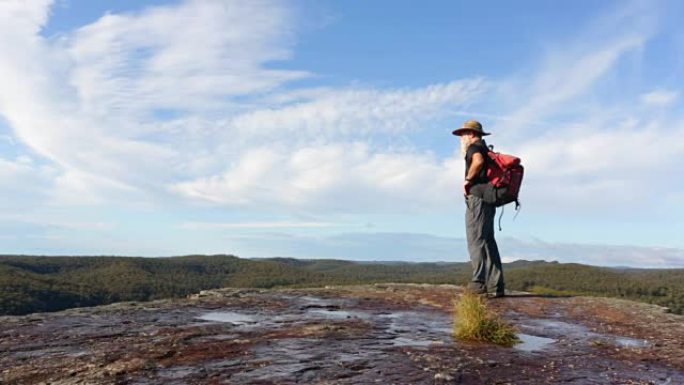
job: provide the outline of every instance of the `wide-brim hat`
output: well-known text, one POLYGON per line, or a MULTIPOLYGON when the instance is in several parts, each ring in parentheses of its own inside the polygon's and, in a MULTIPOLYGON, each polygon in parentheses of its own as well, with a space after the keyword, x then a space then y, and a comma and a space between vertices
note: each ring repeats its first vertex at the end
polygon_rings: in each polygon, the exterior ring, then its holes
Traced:
POLYGON ((481 123, 475 120, 469 120, 464 123, 462 127, 453 131, 452 134, 459 136, 468 131, 479 133, 479 135, 486 136, 491 134, 483 131, 481 123))

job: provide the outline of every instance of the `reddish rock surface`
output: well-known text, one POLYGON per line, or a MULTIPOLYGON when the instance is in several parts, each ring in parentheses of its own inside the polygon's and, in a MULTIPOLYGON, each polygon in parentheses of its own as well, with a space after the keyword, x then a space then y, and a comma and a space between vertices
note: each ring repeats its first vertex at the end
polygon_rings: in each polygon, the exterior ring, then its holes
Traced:
POLYGON ((549 298, 517 293, 505 298, 488 300, 489 305, 518 328, 524 343, 512 348, 453 340, 453 304, 462 289, 449 285, 380 284, 306 289, 258 290, 229 288, 202 292, 189 298, 138 303, 123 303, 51 313, 0 317, 0 384, 376 384, 684 384, 684 317, 666 313, 657 306, 613 299, 581 297, 549 298))

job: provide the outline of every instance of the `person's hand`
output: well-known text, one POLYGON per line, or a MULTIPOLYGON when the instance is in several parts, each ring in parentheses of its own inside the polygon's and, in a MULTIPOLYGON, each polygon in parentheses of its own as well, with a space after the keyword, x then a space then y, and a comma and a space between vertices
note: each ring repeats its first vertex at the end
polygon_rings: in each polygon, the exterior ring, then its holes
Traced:
POLYGON ((463 186, 464 195, 466 196, 469 194, 469 190, 472 184, 471 181, 467 180, 465 180, 463 186))

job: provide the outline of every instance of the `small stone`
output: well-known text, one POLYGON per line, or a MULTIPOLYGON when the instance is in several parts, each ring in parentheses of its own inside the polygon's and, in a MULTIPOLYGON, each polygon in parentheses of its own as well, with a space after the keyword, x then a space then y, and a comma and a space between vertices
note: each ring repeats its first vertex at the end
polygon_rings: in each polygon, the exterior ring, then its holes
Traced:
POLYGON ((434 375, 434 379, 437 380, 442 380, 449 381, 453 380, 453 376, 450 375, 446 373, 437 373, 434 375))

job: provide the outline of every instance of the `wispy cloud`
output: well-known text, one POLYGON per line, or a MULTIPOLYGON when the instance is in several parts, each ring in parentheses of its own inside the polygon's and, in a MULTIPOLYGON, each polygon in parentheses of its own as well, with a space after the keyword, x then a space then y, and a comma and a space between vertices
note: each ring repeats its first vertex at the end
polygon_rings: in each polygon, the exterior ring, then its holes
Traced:
MULTIPOLYGON (((648 36, 633 36, 621 37, 598 46, 593 44, 577 52, 568 53, 564 51, 551 53, 547 62, 540 72, 532 80, 528 88, 517 83, 513 92, 517 93, 517 99, 525 102, 509 116, 509 120, 515 122, 528 122, 543 119, 563 112, 574 99, 590 91, 599 79, 610 71, 622 56, 642 47, 648 36)), ((531 130, 521 130, 516 133, 519 139, 531 130)))
POLYGON ((60 172, 53 167, 35 164, 29 157, 24 156, 20 156, 14 159, 4 159, 0 157, 0 184, 2 187, 0 190, 0 207, 5 213, 14 211, 23 212, 35 206, 37 202, 45 201, 49 196, 49 192, 53 186, 51 182, 55 176, 60 172))
POLYGON ((196 230, 199 229, 270 229, 293 228, 318 228, 339 226, 340 224, 328 222, 314 222, 310 221, 306 222, 302 221, 266 221, 264 222, 235 222, 231 223, 221 222, 187 222, 180 225, 179 228, 196 230))
POLYGON ((655 90, 641 95, 641 101, 645 104, 651 106, 668 106, 672 104, 679 98, 680 92, 672 90, 665 90, 661 89, 659 90, 655 90))
MULTIPOLYGON (((672 138, 684 138, 684 121, 669 122, 658 120, 648 122, 635 118, 616 122, 611 114, 583 124, 573 124, 555 132, 535 137, 520 146, 520 154, 525 160, 528 168, 529 196, 536 204, 560 210, 565 210, 556 203, 564 202, 569 210, 577 215, 585 216, 600 207, 610 212, 628 209, 633 213, 648 212, 656 202, 649 201, 655 186, 676 172, 676 160, 684 155, 684 145, 672 138)), ((672 190, 680 191, 683 185, 678 181, 671 181, 672 190)))
POLYGON ((267 68, 265 64, 274 60, 283 60, 290 57, 294 31, 291 11, 282 3, 266 0, 244 2, 236 1, 203 1, 191 0, 172 6, 151 7, 139 13, 106 15, 95 22, 80 29, 67 40, 68 53, 74 62, 74 69, 71 73, 71 82, 77 91, 82 107, 108 115, 112 113, 136 113, 141 119, 155 109, 174 109, 182 112, 232 108, 239 109, 234 103, 226 102, 226 97, 260 93, 274 89, 286 82, 309 76, 306 72, 267 68))
MULTIPOLYGON (((281 88, 285 83, 311 75, 304 71, 281 70, 265 67, 269 61, 289 58, 294 37, 292 13, 283 6, 268 2, 230 3, 187 1, 177 5, 153 7, 137 13, 108 15, 54 41, 38 36, 39 26, 45 23, 49 2, 29 12, 31 23, 21 19, 5 29, 27 24, 34 26, 5 39, 23 50, 3 58, 7 78, 45 78, 20 93, 4 91, 3 113, 24 143, 61 166, 63 173, 53 179, 56 201, 63 203, 89 202, 94 205, 119 198, 123 202, 143 199, 151 201, 166 194, 223 205, 278 205, 363 211, 403 205, 431 210, 449 201, 463 167, 455 157, 443 158, 411 147, 400 149, 370 144, 369 139, 380 133, 393 135, 423 131, 425 126, 444 117, 454 117, 464 108, 480 101, 485 93, 504 98, 508 88, 514 83, 518 104, 509 114, 499 114, 498 126, 506 124, 513 135, 497 132, 500 143, 529 132, 521 123, 552 121, 575 99, 586 93, 628 53, 638 51, 652 33, 648 26, 610 33, 601 30, 602 41, 570 44, 570 51, 550 51, 537 74, 523 86, 518 79, 506 82, 497 91, 492 82, 479 78, 413 88, 378 89, 368 88, 281 88), (44 57, 57 59, 51 67, 21 66, 21 61, 45 62, 44 57), (221 33, 226 22, 231 25, 231 34, 221 33), (260 24, 250 18, 258 13, 260 24)), ((633 151, 638 146, 639 130, 607 131, 597 124, 572 122, 517 147, 534 172, 552 168, 558 176, 596 175, 596 165, 607 164, 616 152, 633 151), (578 125, 601 135, 586 141, 575 137, 578 125), (597 162, 592 149, 603 140, 613 143, 597 162), (556 143, 562 145, 558 151, 547 151, 556 143)), ((635 16, 628 12, 615 19, 620 22, 635 16)))
POLYGON ((449 203, 458 187, 458 177, 463 171, 463 162, 455 157, 439 161, 430 154, 403 152, 380 151, 362 142, 343 143, 303 147, 292 150, 280 148, 264 147, 250 150, 229 170, 223 174, 180 183, 174 186, 174 190, 189 197, 225 204, 261 206, 291 206, 303 208, 351 212, 358 211, 368 212, 394 210, 401 203, 403 210, 418 210, 443 206, 449 203))
POLYGON ((657 33, 661 8, 644 1, 622 2, 608 12, 578 26, 572 35, 564 38, 545 41, 538 57, 528 65, 502 81, 496 96, 500 115, 506 115, 500 125, 499 134, 506 140, 520 141, 531 135, 543 134, 552 127, 554 132, 558 131, 557 123, 586 122, 592 117, 587 114, 598 114, 607 107, 612 108, 614 103, 600 97, 609 90, 620 92, 623 84, 605 81, 619 75, 634 77, 633 73, 622 73, 626 64, 642 62, 644 48, 657 33))
MULTIPOLYGON (((612 213, 628 210, 636 216, 647 215, 657 203, 648 199, 653 192, 653 186, 676 172, 677 159, 683 157, 684 121, 680 115, 665 114, 663 107, 672 106, 679 96, 678 91, 658 89, 642 94, 642 87, 626 86, 627 81, 615 80, 646 77, 641 65, 652 60, 643 54, 648 44, 657 35, 661 8, 648 3, 635 1, 624 4, 578 30, 576 35, 562 42, 550 42, 537 64, 503 82, 499 90, 501 114, 491 119, 490 130, 495 133, 491 140, 499 150, 519 155, 527 169, 526 180, 522 193, 524 202, 538 209, 537 213, 556 212, 592 219, 597 208, 612 213)), ((680 191, 684 184, 672 180, 672 191, 680 191)))
MULTIPOLYGON (((449 115, 454 106, 464 106, 481 96, 488 86, 482 79, 462 80, 416 88, 377 89, 365 87, 283 89, 285 83, 311 75, 305 71, 273 69, 268 62, 289 58, 294 37, 292 14, 282 3, 266 1, 248 2, 216 2, 186 1, 176 5, 152 7, 136 13, 106 15, 91 24, 51 40, 38 34, 47 17, 34 17, 30 24, 36 27, 4 36, 16 52, 0 59, 4 79, 44 79, 21 87, 22 93, 4 87, 0 92, 0 112, 7 118, 19 139, 37 153, 58 165, 61 173, 53 179, 54 201, 60 204, 101 204, 114 201, 125 203, 189 197, 223 205, 270 202, 318 206, 323 202, 352 203, 339 188, 358 198, 368 192, 377 197, 397 186, 396 198, 411 196, 411 190, 428 179, 418 174, 426 169, 437 183, 454 176, 449 161, 435 160, 430 153, 371 146, 365 143, 372 134, 422 130, 425 125, 449 115), (50 64, 26 66, 25 62, 50 64)), ((10 31, 27 22, 20 16, 0 29, 10 31)), ((49 3, 43 3, 41 16, 49 13, 49 3)))
POLYGON ((281 4, 269 1, 239 2, 186 1, 177 5, 153 7, 131 14, 108 14, 91 24, 56 38, 46 38, 40 35, 40 28, 46 23, 51 2, 3 2, 1 14, 6 16, 0 26, 0 45, 3 49, 0 65, 3 86, 0 92, 0 111, 21 141, 38 154, 58 164, 63 172, 56 185, 67 192, 57 191, 58 196, 68 196, 70 191, 78 191, 92 197, 91 201, 116 198, 111 192, 118 190, 123 200, 146 199, 164 190, 163 185, 172 176, 169 165, 183 162, 188 156, 182 150, 168 145, 175 132, 161 131, 155 122, 164 111, 186 114, 238 113, 246 107, 229 100, 233 96, 257 94, 274 89, 286 82, 308 76, 305 72, 266 68, 267 62, 289 58, 292 35, 289 10, 281 4), (150 134, 164 140, 150 140, 150 134), (225 25, 230 25, 230 33, 226 33, 225 25))
POLYGON ((5 215, 0 215, 0 222, 17 222, 34 225, 41 227, 56 228, 76 230, 105 230, 113 228, 115 224, 111 222, 99 221, 86 221, 53 219, 38 215, 32 214, 7 214, 5 215))
POLYGON ((279 108, 259 109, 236 117, 232 123, 241 135, 256 136, 269 136, 296 135, 300 138, 305 137, 327 135, 344 136, 384 132, 390 134, 410 130, 420 130, 427 121, 434 120, 444 116, 452 115, 451 110, 456 106, 467 104, 480 97, 489 88, 481 78, 433 85, 417 89, 378 90, 372 89, 346 89, 330 90, 324 93, 318 92, 309 100, 279 108))

